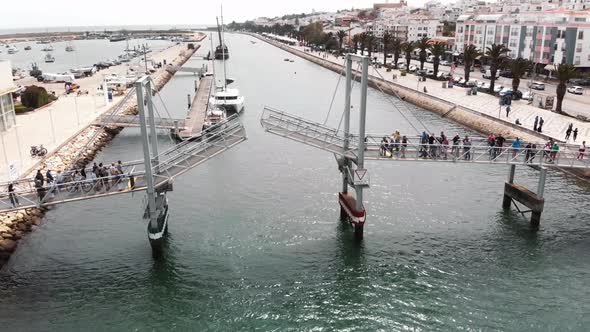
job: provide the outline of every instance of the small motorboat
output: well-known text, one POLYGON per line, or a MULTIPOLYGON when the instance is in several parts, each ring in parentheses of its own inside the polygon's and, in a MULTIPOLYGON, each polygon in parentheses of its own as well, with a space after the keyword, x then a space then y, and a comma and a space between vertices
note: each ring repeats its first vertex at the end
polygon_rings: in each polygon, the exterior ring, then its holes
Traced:
POLYGON ((290 60, 291 59, 285 58, 284 61, 289 62, 290 60))
POLYGON ((51 63, 55 62, 55 58, 49 53, 47 53, 44 59, 45 62, 47 63, 51 63))
POLYGON ((66 53, 67 52, 73 52, 74 50, 73 46, 69 45, 65 48, 66 53))
POLYGON ((32 47, 31 46, 27 46, 23 49, 26 51, 28 51, 32 49, 32 47))

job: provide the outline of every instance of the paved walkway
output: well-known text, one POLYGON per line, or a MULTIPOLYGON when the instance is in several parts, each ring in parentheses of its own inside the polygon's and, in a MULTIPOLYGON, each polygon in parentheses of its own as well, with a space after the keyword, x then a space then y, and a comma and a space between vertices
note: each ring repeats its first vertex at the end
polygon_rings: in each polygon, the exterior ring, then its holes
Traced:
MULTIPOLYGON (((107 104, 102 92, 98 92, 97 88, 102 82, 103 74, 125 74, 128 68, 124 63, 100 72, 91 77, 77 80, 83 89, 89 91, 89 95, 78 96, 63 94, 63 84, 43 84, 49 91, 54 90, 58 95, 62 93, 54 103, 42 109, 19 115, 16 119, 17 126, 5 132, 0 134, 0 182, 9 180, 25 171, 39 160, 30 156, 30 146, 43 144, 50 153, 57 148, 64 142, 91 123, 99 116, 111 109, 123 97, 114 97, 113 102, 107 104), (10 165, 14 167, 14 171, 10 171, 10 165)), ((177 58, 180 52, 186 48, 186 44, 179 44, 163 50, 156 54, 151 55, 155 62, 165 59, 170 63, 177 58)), ((18 83, 32 84, 32 82, 23 81, 18 83)), ((160 75, 156 75, 155 80, 161 79, 160 75)))
MULTIPOLYGON (((498 118, 499 108, 499 98, 485 93, 479 93, 475 96, 467 96, 466 89, 461 87, 447 88, 442 88, 442 82, 430 79, 425 82, 418 82, 418 77, 412 74, 402 77, 397 69, 387 73, 386 68, 370 68, 369 74, 376 77, 380 75, 388 81, 392 82, 393 73, 398 77, 394 82, 411 89, 421 91, 426 87, 428 94, 441 98, 458 105, 498 118)), ((505 108, 502 108, 499 119, 513 123, 519 119, 523 126, 532 129, 535 117, 538 116, 544 119, 543 133, 559 140, 565 140, 565 133, 569 124, 573 122, 573 127, 578 129, 578 137, 575 143, 571 136, 568 143, 572 144, 580 144, 585 140, 590 146, 590 122, 583 122, 579 120, 529 105, 526 101, 521 100, 512 102, 510 116, 506 117, 505 108)), ((319 58, 343 65, 345 59, 315 52, 309 53, 319 58)), ((293 48, 303 52, 304 47, 291 46, 293 48)), ((567 103, 567 95, 564 103, 567 103)))

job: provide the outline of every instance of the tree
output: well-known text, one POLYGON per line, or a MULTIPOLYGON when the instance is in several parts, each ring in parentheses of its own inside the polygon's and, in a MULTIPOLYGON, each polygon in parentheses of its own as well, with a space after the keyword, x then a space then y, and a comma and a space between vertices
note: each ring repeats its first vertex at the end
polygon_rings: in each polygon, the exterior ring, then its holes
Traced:
POLYGON ((422 37, 421 39, 416 42, 416 48, 420 49, 419 55, 420 65, 420 70, 423 70, 424 66, 424 62, 426 61, 426 54, 427 54, 426 50, 429 49, 431 40, 427 37, 422 37))
POLYGON ((464 59, 465 79, 466 83, 469 79, 471 67, 472 66, 474 61, 482 54, 477 48, 475 45, 470 45, 466 47, 465 48, 463 53, 464 59))
POLYGON ((490 86, 489 91, 493 92, 495 83, 496 77, 497 72, 500 65, 506 57, 506 55, 510 50, 502 44, 493 44, 486 48, 485 56, 491 61, 490 67, 490 71, 491 75, 490 80, 490 86))
POLYGON ((359 34, 355 34, 352 38, 353 46, 354 50, 354 54, 357 54, 359 45, 360 41, 361 42, 360 38, 361 39, 359 34))
POLYGON ((339 30, 336 35, 338 39, 339 43, 339 49, 341 53, 342 49, 343 41, 346 36, 346 32, 342 30, 339 30))
POLYGON ((26 90, 22 93, 21 98, 21 104, 26 107, 34 108, 38 108, 43 106, 56 99, 56 98, 48 94, 45 88, 33 85, 26 88, 26 90))
POLYGON ((445 44, 441 43, 433 43, 435 44, 431 44, 429 48, 434 58, 433 61, 434 77, 436 77, 438 73, 438 70, 441 56, 443 56, 446 50, 445 44))
POLYGON ((571 64, 557 64, 555 70, 552 70, 553 75, 559 80, 559 83, 556 90, 557 97, 556 110, 557 113, 563 114, 562 106, 563 100, 565 96, 566 90, 566 85, 567 81, 577 76, 576 67, 571 64))
POLYGON ((305 40, 314 44, 321 44, 322 40, 324 37, 323 28, 323 24, 320 22, 316 22, 308 25, 304 27, 302 32, 305 40))
POLYGON ((364 55, 364 50, 366 46, 367 40, 367 33, 364 32, 360 34, 359 39, 360 46, 361 50, 361 55, 364 55))
POLYGON ((415 48, 415 46, 414 42, 410 41, 406 42, 405 41, 402 45, 402 50, 405 54, 406 62, 407 69, 409 69, 411 60, 411 55, 415 48))
POLYGON ((373 34, 369 33, 368 32, 366 39, 366 45, 368 50, 368 54, 369 58, 370 58, 374 49, 375 41, 376 43, 376 38, 373 34))
POLYGON ((509 67, 511 72, 513 76, 512 81, 512 87, 514 96, 517 93, 520 82, 520 80, 527 72, 531 70, 532 64, 530 60, 521 58, 517 58, 510 62, 509 67))
POLYGON ((400 38, 394 37, 391 42, 389 46, 393 54, 394 61, 394 65, 397 69, 397 64, 401 53, 402 51, 402 42, 400 38))
POLYGON ((392 34, 389 31, 385 31, 385 34, 384 32, 382 40, 383 46, 383 55, 384 53, 383 63, 384 67, 386 65, 387 57, 388 50, 391 45, 392 40, 394 39, 392 34))

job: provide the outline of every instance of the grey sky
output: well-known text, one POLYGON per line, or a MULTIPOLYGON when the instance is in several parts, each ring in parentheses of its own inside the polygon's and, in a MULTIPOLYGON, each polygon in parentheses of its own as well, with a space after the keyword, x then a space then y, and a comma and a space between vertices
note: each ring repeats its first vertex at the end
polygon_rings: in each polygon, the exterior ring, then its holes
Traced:
MULTIPOLYGON (((180 0, 160 1, 146 0, 142 1, 134 0, 100 0, 96 1, 86 0, 30 0, 23 2, 8 0, 2 0, 3 11, 0 23, 0 29, 5 29, 37 27, 76 26, 127 25, 159 25, 210 24, 215 22, 215 16, 219 14, 219 7, 223 2, 225 22, 242 21, 262 16, 280 16, 287 14, 309 12, 313 9, 317 11, 329 11, 347 8, 371 8, 374 1, 356 0, 248 0, 226 0, 222 1, 208 0, 180 0)), ((411 6, 420 6, 428 0, 408 0, 411 6)), ((446 3, 452 0, 441 0, 446 3)))

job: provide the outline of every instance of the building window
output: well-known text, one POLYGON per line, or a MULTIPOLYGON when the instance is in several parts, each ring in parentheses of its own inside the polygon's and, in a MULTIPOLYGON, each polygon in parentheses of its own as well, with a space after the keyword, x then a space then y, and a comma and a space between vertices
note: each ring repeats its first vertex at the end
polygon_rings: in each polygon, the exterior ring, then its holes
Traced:
POLYGON ((576 17, 575 20, 575 22, 586 22, 586 18, 584 18, 576 17))
POLYGON ((582 43, 578 43, 576 48, 576 52, 582 52, 582 43))
POLYGON ((583 31, 579 31, 578 34, 578 39, 584 39, 583 31))
POLYGON ((576 65, 580 65, 580 56, 575 56, 575 59, 574 64, 576 65))
POLYGON ((12 94, 8 93, 0 96, 0 132, 5 131, 15 125, 15 115, 12 100, 12 94))

